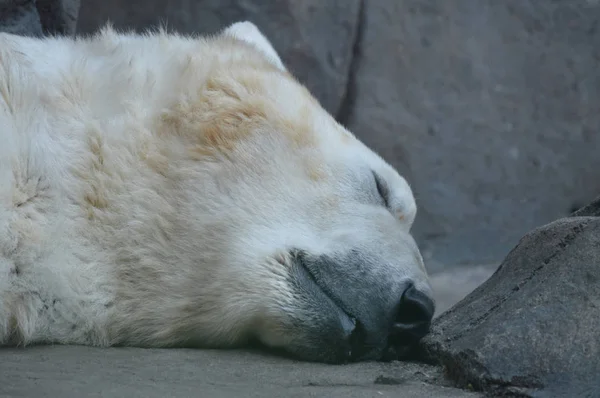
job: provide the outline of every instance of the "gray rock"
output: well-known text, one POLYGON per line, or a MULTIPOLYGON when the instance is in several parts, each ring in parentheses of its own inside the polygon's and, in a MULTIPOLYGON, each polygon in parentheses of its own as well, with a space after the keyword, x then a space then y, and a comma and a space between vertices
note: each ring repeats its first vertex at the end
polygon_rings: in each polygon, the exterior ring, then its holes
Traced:
POLYGON ((14 34, 30 36, 42 36, 43 34, 66 35, 73 35, 75 30, 80 0, 0 0, 0 31, 14 34))
POLYGON ((422 341, 423 357, 442 363, 450 377, 460 386, 472 386, 477 390, 496 395, 511 394, 524 396, 553 397, 600 397, 600 233, 600 217, 573 217, 561 219, 534 230, 525 236, 488 280, 455 306, 435 320, 431 334, 422 341))
POLYGON ((35 4, 35 0, 0 0, 0 32, 4 32, 26 36, 40 36, 42 33, 42 29, 39 16, 35 4))
POLYGON ((82 3, 77 30, 82 33, 91 33, 110 20, 116 28, 142 30, 164 24, 171 30, 183 33, 213 33, 236 21, 249 20, 256 24, 271 41, 288 67, 315 95, 329 112, 337 114, 344 99, 358 20, 360 0, 332 0, 328 1, 312 0, 295 1, 291 0, 270 1, 252 0, 150 0, 146 1, 114 0, 88 0, 82 3))
POLYGON ((74 34, 76 30, 77 21, 80 4, 80 0, 36 0, 36 3, 42 26, 45 33, 50 33, 60 35, 66 35, 70 36, 74 34))
POLYGON ((435 312, 436 317, 442 314, 447 310, 451 308, 457 303, 478 287, 492 275, 498 267, 498 264, 472 265, 457 267, 453 267, 434 274, 430 276, 430 282, 436 303, 435 312))
POLYGON ((203 397, 338 397, 342 398, 369 397, 405 397, 474 398, 482 395, 445 386, 440 369, 432 366, 403 363, 364 363, 341 366, 301 362, 240 350, 221 351, 184 349, 145 349, 123 348, 101 349, 71 346, 31 347, 24 349, 0 349, 0 397, 58 397, 62 398, 103 397, 153 398, 198 396, 203 397))
POLYGON ((452 1, 438 0, 379 0, 365 2, 360 43, 353 71, 350 102, 344 118, 347 125, 360 137, 404 173, 414 188, 419 208, 414 231, 432 273, 445 263, 492 263, 501 260, 527 231, 567 215, 581 204, 589 202, 600 190, 600 111, 600 24, 600 1, 476 0, 452 1))
POLYGON ((599 196, 591 203, 575 211, 572 215, 573 217, 586 216, 591 216, 600 217, 600 196, 599 196))

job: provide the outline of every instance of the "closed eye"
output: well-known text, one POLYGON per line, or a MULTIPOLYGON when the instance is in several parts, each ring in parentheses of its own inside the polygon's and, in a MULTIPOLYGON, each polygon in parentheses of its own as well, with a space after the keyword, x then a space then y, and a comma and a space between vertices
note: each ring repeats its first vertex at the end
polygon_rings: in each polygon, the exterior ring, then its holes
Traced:
POLYGON ((389 189, 387 185, 383 180, 377 173, 373 171, 373 175, 375 180, 376 185, 379 196, 383 199, 384 206, 389 209, 390 208, 389 203, 389 189))

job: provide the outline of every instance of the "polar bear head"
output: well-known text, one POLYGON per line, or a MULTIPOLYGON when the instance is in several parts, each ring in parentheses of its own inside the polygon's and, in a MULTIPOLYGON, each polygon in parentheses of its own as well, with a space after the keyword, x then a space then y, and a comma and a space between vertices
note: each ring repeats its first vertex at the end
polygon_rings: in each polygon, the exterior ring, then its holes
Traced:
POLYGON ((206 82, 200 99, 177 107, 162 119, 172 121, 179 137, 194 136, 193 154, 197 163, 187 169, 202 173, 189 197, 195 197, 187 220, 203 238, 201 243, 193 242, 197 260, 212 270, 190 277, 190 288, 197 299, 177 329, 195 335, 194 341, 215 346, 229 346, 252 339, 305 360, 335 363, 383 358, 393 349, 410 346, 426 333, 434 312, 434 303, 422 257, 410 232, 416 213, 416 205, 410 186, 393 168, 334 119, 287 70, 273 47, 251 22, 233 24, 214 38, 221 54, 206 82))

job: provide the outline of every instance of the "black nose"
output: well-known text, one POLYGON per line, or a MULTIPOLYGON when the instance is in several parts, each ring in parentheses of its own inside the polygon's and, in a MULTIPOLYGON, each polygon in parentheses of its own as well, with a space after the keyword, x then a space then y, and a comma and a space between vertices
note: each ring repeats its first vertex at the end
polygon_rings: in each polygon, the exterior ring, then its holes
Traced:
POLYGON ((417 342, 428 333, 435 310, 435 306, 433 300, 425 294, 411 285, 403 294, 399 305, 397 311, 395 322, 392 327, 392 331, 390 337, 390 342, 394 344, 407 345, 417 342))

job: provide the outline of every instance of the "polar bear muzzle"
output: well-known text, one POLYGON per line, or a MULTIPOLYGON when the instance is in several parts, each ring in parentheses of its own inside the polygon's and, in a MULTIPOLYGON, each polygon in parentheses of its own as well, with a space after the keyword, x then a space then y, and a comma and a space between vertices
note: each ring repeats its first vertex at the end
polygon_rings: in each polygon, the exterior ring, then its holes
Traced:
POLYGON ((313 255, 300 250, 294 250, 291 256, 293 260, 290 275, 290 282, 302 311, 297 311, 289 333, 296 336, 283 350, 303 360, 336 363, 371 360, 399 359, 400 353, 409 351, 428 332, 435 308, 433 300, 415 286, 408 278, 398 282, 395 278, 379 278, 370 270, 377 269, 372 263, 378 260, 376 256, 354 249, 348 253, 336 255, 313 255))

